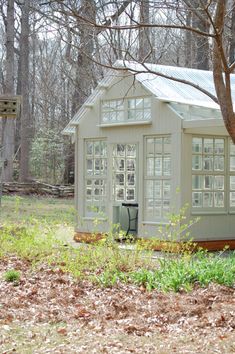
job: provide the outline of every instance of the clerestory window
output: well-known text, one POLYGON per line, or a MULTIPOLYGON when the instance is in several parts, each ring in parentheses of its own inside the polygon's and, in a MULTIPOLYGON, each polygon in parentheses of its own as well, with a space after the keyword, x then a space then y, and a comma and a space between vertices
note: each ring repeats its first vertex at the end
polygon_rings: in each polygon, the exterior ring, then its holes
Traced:
POLYGON ((102 101, 101 108, 101 122, 105 124, 111 123, 134 122, 143 122, 151 120, 151 97, 141 97, 139 98, 127 98, 115 100, 106 100, 102 101))

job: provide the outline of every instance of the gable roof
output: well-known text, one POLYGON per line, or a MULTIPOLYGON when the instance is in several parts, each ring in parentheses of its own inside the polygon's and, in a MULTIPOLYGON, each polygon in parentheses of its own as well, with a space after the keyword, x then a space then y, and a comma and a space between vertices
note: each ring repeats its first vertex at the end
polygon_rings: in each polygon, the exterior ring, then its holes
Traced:
MULTIPOLYGON (((188 68, 168 66, 152 64, 142 64, 125 61, 117 61, 114 65, 115 70, 109 72, 97 87, 92 94, 62 132, 65 134, 70 135, 74 133, 74 126, 79 124, 79 122, 86 113, 89 106, 93 104, 97 99, 103 95, 105 86, 107 88, 115 78, 120 75, 120 71, 127 71, 135 75, 137 81, 141 83, 145 88, 160 100, 169 103, 176 103, 201 107, 218 110, 220 110, 219 105, 214 102, 209 96, 200 91, 195 87, 191 86, 188 84, 177 81, 178 80, 182 80, 190 82, 216 96, 212 71, 208 71, 188 68), (161 76, 165 74, 168 78, 161 76), (175 78, 173 80, 169 78, 175 78)), ((235 102, 235 75, 231 75, 231 84, 233 99, 234 104, 235 102)))

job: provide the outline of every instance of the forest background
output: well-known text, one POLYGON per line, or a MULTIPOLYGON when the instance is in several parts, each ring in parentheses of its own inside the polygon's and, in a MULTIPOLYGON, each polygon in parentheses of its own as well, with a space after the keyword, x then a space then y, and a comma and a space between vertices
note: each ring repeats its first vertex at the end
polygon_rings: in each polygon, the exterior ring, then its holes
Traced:
POLYGON ((126 0, 122 1, 92 0, 0 0, 0 95, 20 95, 22 99, 20 115, 16 120, 9 118, 0 120, 0 140, 2 175, 3 181, 39 179, 54 184, 73 183, 74 165, 73 147, 70 139, 61 135, 62 130, 107 72, 117 60, 127 60, 202 69, 213 70, 216 89, 214 100, 219 103, 228 132, 235 142, 235 118, 231 101, 230 75, 235 71, 235 0, 126 0))

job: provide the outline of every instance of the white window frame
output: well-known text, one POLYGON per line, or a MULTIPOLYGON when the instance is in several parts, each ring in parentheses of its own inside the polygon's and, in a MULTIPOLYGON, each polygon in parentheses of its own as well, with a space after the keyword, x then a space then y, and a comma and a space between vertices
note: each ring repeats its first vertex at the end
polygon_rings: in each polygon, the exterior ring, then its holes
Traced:
POLYGON ((107 183, 107 173, 108 153, 107 149, 108 149, 107 143, 105 139, 94 139, 84 139, 84 200, 84 218, 97 218, 97 217, 101 219, 106 217, 107 213, 107 202, 108 198, 107 183), (105 149, 106 153, 104 155, 98 154, 96 156, 94 148, 96 143, 105 143, 105 149), (104 169, 103 173, 95 174, 95 165, 96 159, 101 167, 102 163, 102 159, 104 164, 104 169), (104 190, 103 199, 102 197, 95 199, 95 189, 100 190, 104 190), (92 172, 94 173, 89 174, 87 168, 88 160, 92 160, 92 172), (91 143, 93 146, 92 150, 92 154, 87 154, 87 143, 91 143), (87 197, 87 192, 90 188, 91 192, 91 196, 90 201, 87 197), (90 206, 92 210, 89 213, 87 207, 90 206), (91 182, 91 187, 89 188, 88 180, 91 182), (96 188, 95 187, 95 182, 99 182, 96 188), (101 212, 100 208, 104 208, 101 212), (96 207, 98 209, 96 212, 96 207))
POLYGON ((144 218, 144 223, 157 223, 162 222, 164 223, 168 221, 168 217, 170 212, 172 196, 172 144, 171 135, 153 135, 151 136, 145 136, 144 141, 144 195, 144 206, 143 210, 144 218), (155 167, 156 159, 160 158, 162 166, 161 174, 157 175, 154 171, 153 175, 148 175, 147 170, 148 158, 150 158, 147 153, 147 139, 154 139, 154 150, 153 155, 154 163, 153 170, 155 171, 155 167), (149 181, 153 181, 153 189, 155 181, 160 181, 160 195, 158 199, 154 194, 152 198, 148 197, 147 190, 147 185, 149 181), (162 153, 156 153, 155 146, 155 140, 160 139, 162 140, 162 153), (147 201, 152 199, 153 205, 153 214, 151 218, 147 212, 147 201), (165 174, 163 166, 165 159, 169 159, 170 165, 169 174, 165 174), (158 200, 162 212, 158 216, 154 210, 154 206, 158 200), (164 196, 164 181, 169 185, 168 197, 164 196), (164 142, 165 138, 169 140, 169 150, 167 153, 165 150, 165 146, 164 142), (164 202, 168 202, 168 207, 164 209, 164 202))
POLYGON ((103 100, 101 101, 100 116, 100 124, 103 126, 115 125, 126 124, 136 124, 151 123, 152 117, 152 101, 151 96, 138 96, 139 97, 116 98, 118 99, 103 100), (131 112, 137 112, 142 113, 143 119, 130 119, 131 112), (111 115, 111 113, 115 115, 116 119, 110 120, 103 120, 103 114, 111 115), (137 106, 137 100, 142 100, 142 103, 140 107, 137 106), (122 119, 117 119, 118 115, 120 113, 124 114, 123 115, 122 119), (145 112, 149 112, 149 117, 147 120, 145 117, 145 112), (116 109, 112 108, 112 106, 116 107, 116 109), (107 106, 105 109, 105 105, 107 106))
POLYGON ((227 213, 229 209, 228 182, 228 175, 229 177, 228 168, 228 159, 229 155, 228 150, 228 143, 229 141, 227 137, 223 136, 207 135, 196 134, 192 136, 191 147, 192 154, 191 163, 191 210, 192 214, 196 214, 200 215, 207 214, 223 214, 227 213), (193 190, 193 176, 201 176, 202 180, 206 181, 205 176, 211 176, 214 184, 216 176, 223 176, 224 180, 224 189, 215 189, 213 184, 212 188, 205 188, 205 186, 201 185, 201 188, 196 189, 195 187, 193 190), (203 207, 203 193, 212 193, 213 197, 211 207, 207 206, 203 207), (224 157, 224 170, 215 170, 214 165, 215 157, 224 157), (196 138, 202 139, 202 151, 197 153, 198 152, 193 152, 193 139, 196 138), (216 153, 214 149, 215 144, 215 140, 220 140, 221 138, 224 142, 224 153, 216 153), (204 158, 208 157, 213 157, 213 169, 209 170, 203 169, 203 164, 204 158), (193 206, 193 193, 202 193, 202 206, 193 206), (215 206, 215 193, 224 193, 224 206, 215 206), (203 151, 204 143, 206 139, 213 139, 213 152, 207 152, 203 151), (201 169, 193 169, 193 156, 200 156, 202 161, 201 169))
MULTIPOLYGON (((231 193, 234 193, 235 196, 235 185, 232 189, 231 186, 231 176, 235 181, 235 170, 231 170, 231 158, 234 158, 235 160, 235 146, 232 147, 233 142, 232 142, 231 138, 228 145, 228 152, 229 166, 228 173, 229 177, 228 186, 228 191, 229 209, 230 213, 235 213, 235 205, 233 206, 232 207, 230 197, 231 193)), ((233 182, 234 184, 234 181, 233 182)))

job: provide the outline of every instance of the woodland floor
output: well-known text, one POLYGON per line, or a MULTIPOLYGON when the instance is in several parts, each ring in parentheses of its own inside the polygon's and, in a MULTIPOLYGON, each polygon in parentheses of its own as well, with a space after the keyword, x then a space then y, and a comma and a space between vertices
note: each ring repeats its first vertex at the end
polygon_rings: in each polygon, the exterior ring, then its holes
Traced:
MULTIPOLYGON (((195 287, 191 292, 165 293, 154 290, 149 293, 143 288, 128 284, 117 284, 110 288, 102 288, 84 280, 77 280, 67 273, 63 272, 60 268, 52 267, 45 263, 36 268, 31 263, 13 256, 0 258, 0 353, 17 353, 21 354, 40 353, 65 353, 69 354, 78 353, 119 353, 160 353, 164 354, 179 353, 235 353, 235 288, 231 288, 213 284, 205 288, 195 287), (4 272, 14 268, 22 273, 18 284, 4 281, 4 272)), ((32 198, 4 197, 1 211, 0 220, 11 223, 26 217, 48 218, 53 223, 59 219, 71 229, 73 221, 72 201, 32 198)))
POLYGON ((135 286, 119 284, 111 288, 101 288, 85 281, 76 281, 69 275, 62 272, 59 268, 53 270, 47 265, 41 265, 40 269, 34 270, 28 262, 12 257, 0 260, 0 353, 7 353, 112 353, 235 353, 235 289, 217 285, 211 285, 206 288, 195 288, 192 292, 172 293, 165 294, 157 291, 147 292, 143 289, 135 286), (8 269, 16 269, 21 271, 21 279, 18 286, 3 280, 3 273, 8 269))

